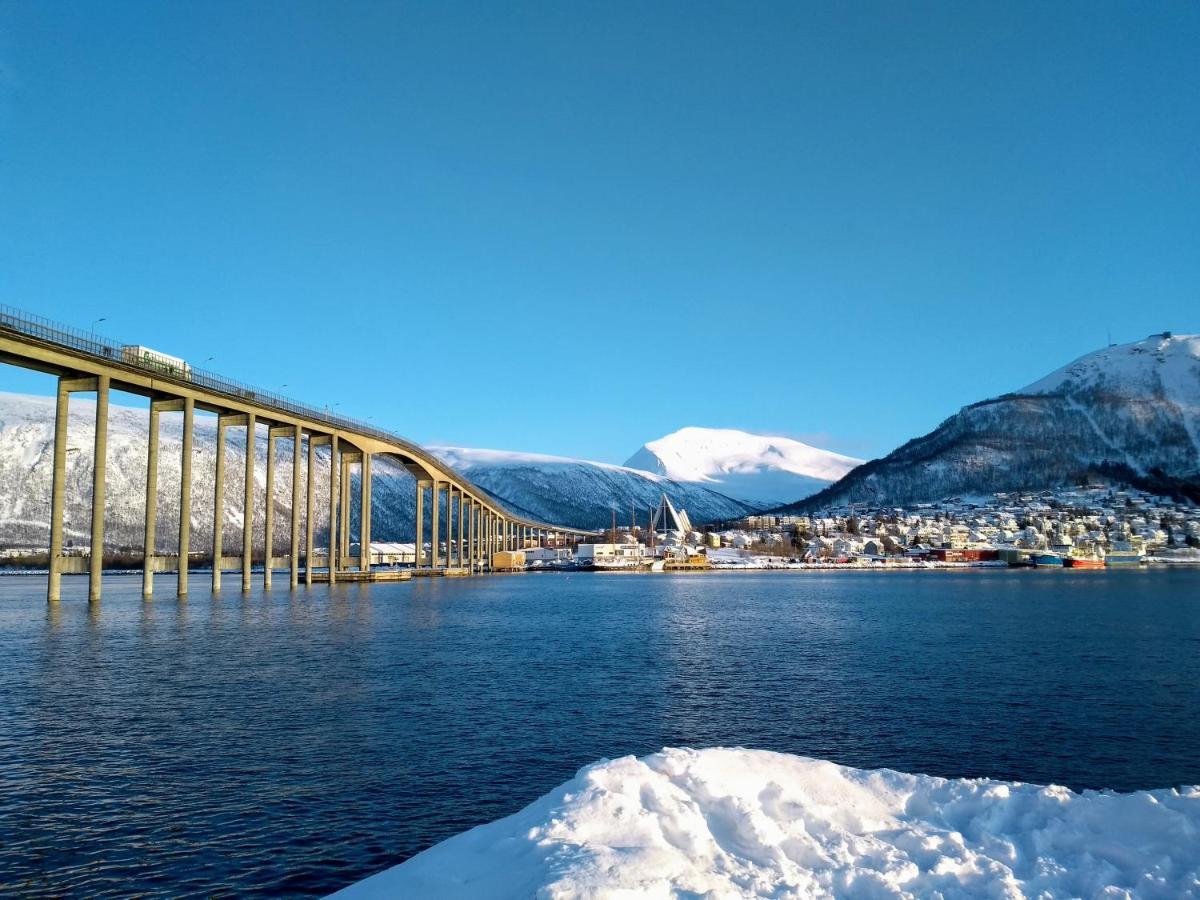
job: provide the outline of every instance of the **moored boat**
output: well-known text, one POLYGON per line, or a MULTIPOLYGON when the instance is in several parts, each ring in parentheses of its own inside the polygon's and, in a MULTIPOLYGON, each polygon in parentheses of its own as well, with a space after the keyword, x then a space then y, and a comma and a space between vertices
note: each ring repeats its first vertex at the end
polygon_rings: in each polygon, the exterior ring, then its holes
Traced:
POLYGON ((1035 568, 1062 568, 1064 565, 1064 558, 1058 554, 1047 552, 1034 554, 1031 559, 1035 568))
POLYGON ((1134 551, 1110 551, 1105 558, 1105 566, 1134 566, 1143 564, 1146 561, 1143 555, 1134 551))
POLYGON ((1102 557, 1078 555, 1080 556, 1069 556, 1064 559, 1064 566, 1068 568, 1093 569, 1102 569, 1105 565, 1105 561, 1102 557))

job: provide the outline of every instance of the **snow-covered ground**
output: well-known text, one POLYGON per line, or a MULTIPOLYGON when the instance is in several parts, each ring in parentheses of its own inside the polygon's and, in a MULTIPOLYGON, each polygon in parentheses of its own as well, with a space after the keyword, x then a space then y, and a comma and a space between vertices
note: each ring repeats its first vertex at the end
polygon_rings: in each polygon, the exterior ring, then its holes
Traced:
POLYGON ((540 898, 648 897, 661 898, 1106 897, 1184 898, 1200 896, 1200 786, 1119 794, 975 779, 944 779, 885 770, 865 771, 801 757, 747 749, 667 750, 641 759, 626 757, 585 767, 571 780, 514 815, 452 837, 400 865, 351 886, 337 897, 540 898))
POLYGON ((626 466, 666 476, 676 481, 704 484, 727 495, 767 505, 778 505, 796 501, 831 484, 862 463, 862 460, 820 449, 790 438, 753 434, 733 429, 686 427, 642 446, 627 462, 626 466))

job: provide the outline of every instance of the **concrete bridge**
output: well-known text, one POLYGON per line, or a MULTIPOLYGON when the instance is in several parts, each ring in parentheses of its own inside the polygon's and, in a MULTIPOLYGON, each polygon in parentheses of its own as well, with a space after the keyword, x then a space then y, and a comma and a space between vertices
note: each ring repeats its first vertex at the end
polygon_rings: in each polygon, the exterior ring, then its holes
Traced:
POLYGON ((221 591, 223 571, 240 569, 242 591, 252 587, 255 448, 260 426, 265 430, 267 446, 263 583, 270 588, 275 568, 288 568, 290 586, 317 581, 370 576, 369 556, 352 556, 350 475, 356 467, 360 474, 358 546, 370 548, 372 459, 386 456, 399 462, 416 479, 416 574, 488 572, 493 552, 528 547, 530 543, 575 538, 591 533, 534 521, 513 513, 421 447, 370 425, 307 406, 269 392, 242 385, 147 348, 120 344, 0 305, 0 362, 52 374, 58 378, 53 454, 48 600, 59 600, 62 573, 89 572, 89 600, 100 599, 104 538, 105 472, 109 394, 114 389, 146 397, 150 400, 143 573, 143 595, 152 597, 154 572, 178 571, 178 596, 188 594, 192 487, 193 423, 196 409, 217 415, 212 591, 221 591), (96 393, 90 557, 63 555, 63 521, 69 399, 76 392, 96 393), (183 429, 178 554, 155 555, 160 416, 182 413, 183 429), (227 429, 246 429, 246 463, 243 489, 244 531, 240 556, 225 556, 223 545, 225 443, 227 429), (275 517, 273 495, 277 441, 293 443, 289 555, 273 556, 275 517), (316 447, 329 447, 329 497, 315 498, 316 447), (313 546, 317 504, 328 502, 329 538, 325 548, 313 546), (307 470, 302 478, 301 460, 307 454, 307 470))

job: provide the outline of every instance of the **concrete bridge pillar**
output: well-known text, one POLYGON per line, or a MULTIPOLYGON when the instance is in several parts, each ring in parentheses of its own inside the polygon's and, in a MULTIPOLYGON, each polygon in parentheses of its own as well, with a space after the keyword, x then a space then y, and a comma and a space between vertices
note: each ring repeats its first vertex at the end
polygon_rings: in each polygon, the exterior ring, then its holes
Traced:
POLYGON ((294 590, 298 587, 299 565, 299 527, 300 489, 302 438, 302 428, 297 423, 293 430, 293 460, 290 532, 290 560, 289 587, 294 590))
POLYGON ((223 528, 224 516, 223 511, 225 442, 226 438, 226 417, 218 415, 214 493, 214 511, 212 589, 215 594, 221 591, 221 568, 223 528))
POLYGON ((181 459, 180 514, 179 524, 177 597, 186 597, 188 593, 188 572, 190 552, 190 535, 192 472, 194 432, 194 398, 184 398, 183 407, 183 429, 181 459))
POLYGON ((431 527, 430 568, 437 568, 440 564, 440 486, 436 478, 431 484, 431 527))
POLYGON ((272 585, 272 562, 274 538, 274 492, 275 470, 276 435, 274 429, 268 426, 267 445, 267 455, 265 489, 264 532, 264 564, 263 583, 264 589, 270 589, 272 585))
POLYGON ((156 534, 158 462, 159 450, 160 412, 155 403, 151 402, 149 413, 149 425, 143 551, 143 598, 151 598, 153 591, 153 562, 156 534))
POLYGON ((110 380, 109 375, 101 375, 97 377, 96 395, 92 507, 91 524, 91 547, 89 565, 89 601, 101 600, 104 544, 104 513, 106 486, 106 468, 107 434, 110 380))
POLYGON ((158 471, 159 460, 161 412, 184 409, 184 400, 152 400, 149 409, 149 418, 146 491, 144 526, 143 557, 143 598, 151 598, 153 593, 156 540, 158 471))
POLYGON ((467 571, 469 575, 475 575, 475 500, 468 500, 467 505, 467 571))
POLYGON ((344 451, 340 455, 339 475, 341 487, 341 498, 339 525, 339 558, 341 566, 347 566, 346 561, 349 557, 350 541, 350 511, 351 489, 350 466, 350 454, 344 451))
POLYGON ((467 568, 466 554, 464 550, 464 514, 466 511, 466 498, 460 490, 458 501, 456 512, 457 536, 457 563, 459 568, 467 568))
POLYGON ((446 553, 446 567, 449 568, 454 565, 453 521, 454 517, 455 495, 455 488, 453 484, 448 482, 446 496, 446 512, 445 531, 446 553))
POLYGON ((330 460, 329 528, 328 557, 329 582, 331 585, 336 583, 338 541, 338 520, 340 500, 339 487, 340 463, 338 435, 334 434, 330 437, 331 454, 330 460))
POLYGON ((362 454, 360 481, 360 571, 366 572, 370 570, 371 516, 371 495, 372 475, 371 454, 365 451, 362 454))
POLYGON ((422 568, 425 562, 424 545, 424 499, 426 483, 418 478, 416 484, 415 529, 415 555, 414 564, 415 568, 422 568))
POLYGON ((65 469, 70 391, 68 381, 61 376, 58 380, 52 465, 52 490, 49 557, 48 602, 60 600, 61 582, 64 504, 65 500, 65 469))
POLYGON ((484 532, 483 524, 484 516, 483 504, 477 503, 476 513, 475 517, 476 523, 475 555, 476 561, 476 570, 481 572, 484 552, 483 550, 484 532))
POLYGON ((246 415, 246 439, 243 507, 242 579, 242 591, 249 591, 251 587, 251 575, 254 511, 254 478, 255 462, 256 418, 254 412, 246 415))
POLYGON ((305 517, 305 584, 308 588, 312 583, 314 547, 315 519, 314 503, 315 499, 315 436, 310 433, 308 441, 307 458, 305 517))

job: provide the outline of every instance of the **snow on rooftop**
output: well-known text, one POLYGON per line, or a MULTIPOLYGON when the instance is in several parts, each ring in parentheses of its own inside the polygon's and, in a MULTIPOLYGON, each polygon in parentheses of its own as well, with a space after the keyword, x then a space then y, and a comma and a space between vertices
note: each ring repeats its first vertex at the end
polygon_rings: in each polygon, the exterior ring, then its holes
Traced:
POLYGON ((590 897, 1059 897, 1200 897, 1200 786, 1118 794, 977 779, 945 779, 886 770, 864 771, 801 757, 747 749, 667 750, 641 759, 626 757, 585 767, 572 779, 512 816, 461 833, 393 868, 346 888, 338 897, 541 898, 590 897))

